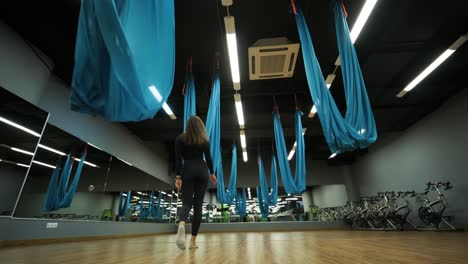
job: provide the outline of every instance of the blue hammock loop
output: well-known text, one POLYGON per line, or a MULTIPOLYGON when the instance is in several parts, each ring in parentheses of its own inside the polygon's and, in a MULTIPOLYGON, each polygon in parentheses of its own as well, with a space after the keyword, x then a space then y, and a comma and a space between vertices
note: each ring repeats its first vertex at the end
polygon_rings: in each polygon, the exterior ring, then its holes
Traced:
POLYGON ((259 153, 258 158, 259 173, 260 183, 260 187, 262 196, 262 200, 269 206, 274 206, 277 204, 278 192, 278 186, 277 171, 276 158, 274 154, 272 155, 271 164, 270 188, 268 188, 267 180, 266 179, 265 172, 261 155, 259 153))
POLYGON ((306 189, 306 175, 305 152, 304 135, 303 137, 301 118, 303 114, 299 109, 295 113, 295 124, 296 148, 296 158, 295 162, 296 166, 295 173, 295 177, 293 178, 287 157, 288 155, 285 142, 283 130, 279 116, 278 111, 273 111, 274 131, 275 141, 279 168, 283 185, 287 193, 292 194, 302 194, 306 189))
POLYGON ((125 197, 123 192, 120 192, 119 199, 119 208, 118 215, 119 217, 123 217, 127 215, 129 208, 130 210, 131 204, 131 191, 128 191, 125 197))
POLYGON ((237 152, 235 144, 232 148, 232 152, 231 173, 227 189, 225 189, 222 161, 221 144, 220 139, 220 80, 218 71, 216 71, 214 76, 212 88, 212 93, 210 98, 209 107, 207 115, 206 126, 207 131, 210 142, 210 150, 212 157, 215 174, 217 175, 217 197, 219 202, 225 204, 232 204, 236 197, 237 167, 237 152))
POLYGON ((69 101, 73 110, 94 115, 100 115, 111 121, 139 121, 151 118, 159 111, 171 92, 173 84, 175 60, 175 34, 174 1, 168 0, 126 1, 118 0, 99 1, 93 0, 82 0, 75 49, 75 65, 73 75, 71 95, 69 101))
POLYGON ((313 101, 317 109, 317 111, 327 143, 332 153, 338 153, 347 151, 351 151, 358 148, 366 148, 377 140, 377 132, 375 122, 360 67, 355 50, 350 38, 348 25, 341 6, 339 2, 334 0, 333 7, 335 17, 336 31, 346 96, 347 109, 344 119, 341 114, 330 92, 327 87, 319 64, 314 50, 312 41, 306 21, 302 12, 298 7, 295 7, 296 12, 295 16, 301 43, 303 56, 309 89, 313 101))
POLYGON ((59 174, 61 169, 59 160, 51 176, 48 187, 45 197, 44 204, 44 211, 52 211, 57 210, 61 208, 67 208, 70 206, 77 189, 87 152, 86 148, 82 155, 77 167, 75 171, 74 177, 72 182, 70 184, 70 178, 73 168, 73 158, 71 152, 68 156, 63 168, 59 180, 59 174))
POLYGON ((263 199, 264 196, 261 189, 262 188, 256 187, 258 199, 258 203, 261 215, 264 218, 268 217, 269 213, 269 207, 267 201, 268 200, 263 199))
POLYGON ((243 218, 247 215, 246 202, 246 194, 245 187, 244 189, 243 187, 241 192, 237 192, 237 198, 236 196, 235 206, 236 214, 240 215, 241 218, 243 218))
POLYGON ((187 71, 185 79, 184 87, 182 92, 184 96, 184 116, 183 123, 184 131, 185 131, 187 120, 192 116, 196 115, 196 99, 195 84, 192 71, 191 69, 192 59, 190 58, 188 63, 187 64, 187 71))

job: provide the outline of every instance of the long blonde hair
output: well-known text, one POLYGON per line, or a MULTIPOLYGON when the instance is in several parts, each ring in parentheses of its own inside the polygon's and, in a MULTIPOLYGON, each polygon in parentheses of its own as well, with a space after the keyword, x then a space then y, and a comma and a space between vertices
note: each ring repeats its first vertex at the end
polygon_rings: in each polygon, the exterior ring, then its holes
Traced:
POLYGON ((200 145, 208 143, 209 141, 204 123, 203 122, 198 116, 191 116, 188 120, 186 126, 186 128, 184 132, 181 136, 185 144, 194 145, 200 145))

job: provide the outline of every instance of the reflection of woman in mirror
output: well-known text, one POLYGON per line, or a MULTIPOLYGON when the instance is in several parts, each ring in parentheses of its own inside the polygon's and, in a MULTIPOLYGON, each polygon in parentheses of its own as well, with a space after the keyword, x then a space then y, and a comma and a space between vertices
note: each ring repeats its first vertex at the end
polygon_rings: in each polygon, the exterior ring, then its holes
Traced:
POLYGON ((204 124, 200 118, 196 116, 191 116, 187 122, 185 132, 177 137, 175 145, 176 167, 176 188, 182 191, 182 196, 183 204, 179 218, 179 225, 176 240, 177 246, 181 249, 185 249, 185 224, 192 206, 194 210, 192 224, 192 236, 190 242, 190 249, 197 248, 196 239, 202 218, 202 209, 204 196, 207 188, 208 181, 208 177, 212 185, 216 187, 216 177, 214 173, 210 149, 209 141, 204 124), (211 175, 208 176, 208 170, 211 175))

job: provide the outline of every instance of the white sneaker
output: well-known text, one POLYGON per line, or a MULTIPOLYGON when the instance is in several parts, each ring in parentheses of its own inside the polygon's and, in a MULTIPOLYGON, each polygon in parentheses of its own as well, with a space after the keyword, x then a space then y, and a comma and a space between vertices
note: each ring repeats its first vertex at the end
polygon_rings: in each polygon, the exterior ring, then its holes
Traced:
POLYGON ((176 237, 176 244, 181 250, 185 250, 185 227, 181 225, 178 227, 178 231, 176 237))

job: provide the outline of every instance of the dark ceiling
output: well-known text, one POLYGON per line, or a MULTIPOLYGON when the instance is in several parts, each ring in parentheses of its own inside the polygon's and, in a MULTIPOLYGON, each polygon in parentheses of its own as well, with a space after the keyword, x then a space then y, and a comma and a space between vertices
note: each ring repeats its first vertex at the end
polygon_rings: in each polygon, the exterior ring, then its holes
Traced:
MULTIPOLYGON (((468 85, 467 71, 468 45, 463 46, 444 64, 405 97, 401 99, 394 96, 436 57, 460 36, 468 32, 468 2, 464 0, 430 1, 413 0, 380 0, 355 45, 374 112, 380 137, 393 132, 401 132, 439 106, 443 101, 468 85)), ((183 102, 182 89, 187 58, 193 55, 193 67, 197 92, 197 112, 202 118, 206 118, 215 51, 221 51, 222 105, 222 139, 226 152, 233 140, 239 141, 239 129, 234 107, 233 93, 226 48, 223 17, 227 13, 220 0, 176 0, 175 4, 176 30, 176 72, 173 89, 168 103, 179 118, 174 122, 162 110, 154 119, 136 123, 124 123, 127 127, 149 145, 153 142, 163 140, 171 150, 174 138, 182 129, 183 102)), ((288 145, 292 146, 294 139, 294 94, 298 95, 300 105, 306 116, 312 105, 305 76, 302 55, 298 59, 294 76, 288 79, 248 81, 247 49, 258 39, 273 37, 286 37, 295 42, 299 42, 295 21, 289 10, 290 1, 238 0, 229 11, 235 16, 241 76, 242 94, 246 124, 247 142, 251 161, 259 145, 266 149, 270 148, 273 133, 272 110, 272 96, 276 95, 288 145)), ((55 63, 54 73, 70 84, 73 66, 74 46, 80 4, 80 0, 65 0, 31 1, 2 1, 0 9, 1 18, 51 58, 55 63)), ((328 0, 297 0, 307 19, 319 61, 325 75, 330 73, 338 53, 332 14, 328 0)), ((303 126, 307 128, 306 138, 307 154, 313 159, 327 159, 330 153, 324 140, 319 120, 303 117, 303 126)), ((331 87, 331 91, 341 110, 345 110, 343 87, 340 74, 331 87)), ((349 13, 348 24, 353 25, 363 4, 363 0, 346 0, 345 4, 349 13)), ((337 159, 352 159, 353 153, 337 159)))

